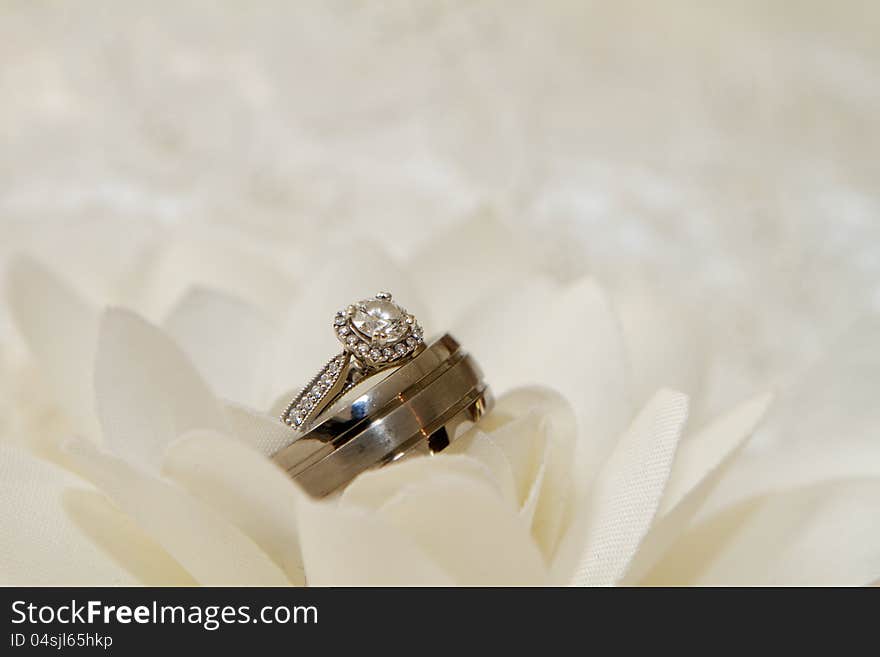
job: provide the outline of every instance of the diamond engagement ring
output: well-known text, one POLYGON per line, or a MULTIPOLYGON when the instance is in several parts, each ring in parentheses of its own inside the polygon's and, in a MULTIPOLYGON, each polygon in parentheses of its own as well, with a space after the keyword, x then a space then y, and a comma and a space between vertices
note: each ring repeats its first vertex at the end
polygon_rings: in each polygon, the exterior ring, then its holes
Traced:
POLYGON ((393 301, 390 293, 381 292, 373 298, 361 300, 336 313, 333 329, 344 350, 332 358, 286 407, 280 420, 291 428, 291 443, 274 454, 272 458, 310 493, 319 497, 335 491, 361 472, 415 454, 432 454, 443 449, 492 406, 492 398, 478 365, 448 333, 426 344, 417 318, 393 301))
POLYGON ((364 379, 383 370, 400 365, 423 348, 422 329, 411 314, 392 301, 392 294, 381 292, 372 299, 361 300, 336 313, 333 324, 336 335, 344 348, 343 352, 332 358, 326 365, 287 407, 281 417, 281 421, 301 431, 307 431, 311 421, 336 399, 364 379))

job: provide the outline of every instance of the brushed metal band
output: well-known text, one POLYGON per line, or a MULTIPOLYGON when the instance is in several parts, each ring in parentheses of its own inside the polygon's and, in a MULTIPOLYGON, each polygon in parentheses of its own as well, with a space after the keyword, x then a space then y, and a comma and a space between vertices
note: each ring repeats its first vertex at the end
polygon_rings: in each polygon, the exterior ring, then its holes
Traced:
POLYGON ((417 355, 380 381, 361 392, 372 380, 363 384, 325 410, 312 424, 310 430, 271 457, 313 496, 320 497, 337 490, 363 471, 415 454, 430 454, 440 451, 491 408, 493 399, 479 366, 451 335, 446 334, 432 342, 417 355))

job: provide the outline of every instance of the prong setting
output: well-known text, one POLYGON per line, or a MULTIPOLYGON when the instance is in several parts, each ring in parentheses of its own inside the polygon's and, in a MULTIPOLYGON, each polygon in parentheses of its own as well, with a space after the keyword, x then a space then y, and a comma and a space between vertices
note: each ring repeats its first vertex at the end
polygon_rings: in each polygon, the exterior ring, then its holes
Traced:
POLYGON ((348 306, 335 315, 333 323, 337 337, 345 349, 366 369, 381 369, 399 364, 419 349, 423 342, 422 330, 414 316, 392 300, 391 292, 378 292, 373 299, 364 299, 348 306))

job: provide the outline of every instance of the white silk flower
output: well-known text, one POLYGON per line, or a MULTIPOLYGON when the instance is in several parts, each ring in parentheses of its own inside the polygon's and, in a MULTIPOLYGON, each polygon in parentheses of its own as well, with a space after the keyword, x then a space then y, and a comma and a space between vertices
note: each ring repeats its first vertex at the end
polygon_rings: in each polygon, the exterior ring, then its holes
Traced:
POLYGON ((28 257, 17 258, 8 273, 6 307, 23 341, 5 340, 0 355, 0 431, 0 580, 3 584, 286 585, 397 585, 866 584, 880 577, 880 527, 875 521, 880 499, 880 376, 880 324, 868 318, 854 327, 825 356, 774 382, 752 382, 748 393, 719 402, 703 389, 718 375, 712 341, 700 339, 700 315, 648 284, 611 288, 588 276, 564 281, 539 265, 520 235, 482 213, 464 223, 438 232, 404 259, 357 235, 321 237, 296 245, 303 258, 294 263, 289 249, 237 232, 202 229, 197 240, 178 230, 141 246, 132 262, 97 285, 28 257), (329 321, 339 303, 388 288, 420 318, 428 333, 450 330, 479 361, 498 398, 495 409, 441 454, 413 459, 364 473, 331 499, 312 500, 267 457, 288 438, 289 429, 276 420, 279 409, 335 348, 329 321), (459 235, 476 236, 463 247, 459 235))

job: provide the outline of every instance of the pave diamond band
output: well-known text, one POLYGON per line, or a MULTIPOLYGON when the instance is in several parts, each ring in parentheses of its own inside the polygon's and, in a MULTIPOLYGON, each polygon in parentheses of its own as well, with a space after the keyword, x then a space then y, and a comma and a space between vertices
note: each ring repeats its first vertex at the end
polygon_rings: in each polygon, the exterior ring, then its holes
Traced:
POLYGON ((282 415, 282 421, 297 429, 307 426, 311 419, 315 417, 323 406, 324 400, 334 397, 341 393, 345 383, 343 373, 347 371, 350 357, 347 353, 343 352, 330 360, 309 383, 289 404, 282 415))

